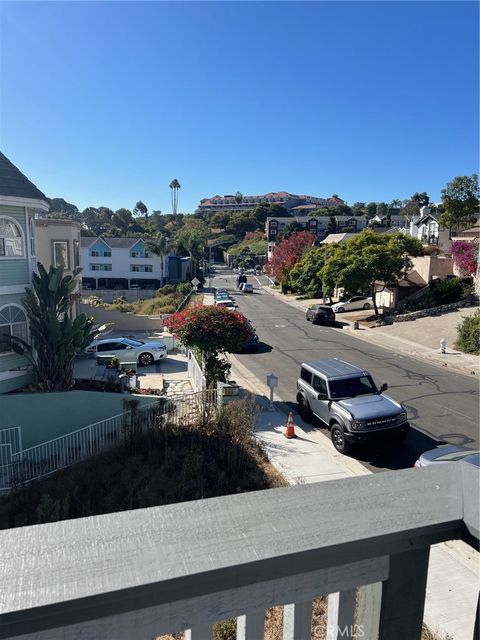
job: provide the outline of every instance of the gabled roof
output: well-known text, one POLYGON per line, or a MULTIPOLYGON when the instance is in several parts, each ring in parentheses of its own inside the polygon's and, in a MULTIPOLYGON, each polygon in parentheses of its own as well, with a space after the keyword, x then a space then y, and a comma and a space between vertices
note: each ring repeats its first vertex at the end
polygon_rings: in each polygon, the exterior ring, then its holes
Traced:
POLYGON ((355 236, 357 234, 345 232, 347 233, 342 233, 330 234, 320 243, 322 244, 339 243, 344 242, 355 236))
POLYGON ((81 238, 81 247, 89 247, 93 244, 98 240, 105 242, 110 248, 130 248, 139 242, 144 240, 141 238, 115 237, 104 237, 100 236, 96 237, 87 237, 85 236, 81 238))
POLYGON ((46 201, 46 196, 2 153, 0 151, 0 196, 16 197, 46 201))

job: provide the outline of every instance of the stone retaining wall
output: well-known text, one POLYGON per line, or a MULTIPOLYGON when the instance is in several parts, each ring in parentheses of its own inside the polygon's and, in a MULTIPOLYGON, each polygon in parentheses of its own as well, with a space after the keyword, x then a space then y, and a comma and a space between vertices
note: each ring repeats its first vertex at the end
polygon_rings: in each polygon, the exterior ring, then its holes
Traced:
POLYGON ((393 315, 384 319, 389 323, 394 323, 412 321, 418 318, 441 315, 448 312, 455 311, 461 308, 476 305, 478 305, 478 301, 474 299, 468 299, 440 306, 404 314, 398 315, 393 315))

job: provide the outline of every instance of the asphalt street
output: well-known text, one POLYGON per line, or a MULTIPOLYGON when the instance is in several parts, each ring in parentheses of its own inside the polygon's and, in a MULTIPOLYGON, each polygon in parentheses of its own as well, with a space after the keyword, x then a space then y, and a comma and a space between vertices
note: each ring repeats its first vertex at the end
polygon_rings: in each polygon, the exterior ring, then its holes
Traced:
POLYGON ((230 270, 218 268, 211 286, 230 288, 241 311, 253 323, 261 342, 258 352, 237 354, 237 359, 264 383, 268 374, 273 372, 279 377, 278 396, 296 411, 296 383, 301 363, 305 361, 336 357, 368 370, 378 383, 386 381, 390 385, 387 394, 405 404, 412 429, 405 442, 394 446, 372 446, 355 449, 353 456, 373 470, 406 468, 412 466, 421 453, 442 443, 450 443, 478 447, 479 435, 479 409, 478 382, 474 379, 380 347, 356 338, 339 327, 314 326, 306 321, 305 314, 261 289, 253 276, 249 274, 248 279, 256 287, 253 294, 235 293, 235 279, 237 274, 230 270))

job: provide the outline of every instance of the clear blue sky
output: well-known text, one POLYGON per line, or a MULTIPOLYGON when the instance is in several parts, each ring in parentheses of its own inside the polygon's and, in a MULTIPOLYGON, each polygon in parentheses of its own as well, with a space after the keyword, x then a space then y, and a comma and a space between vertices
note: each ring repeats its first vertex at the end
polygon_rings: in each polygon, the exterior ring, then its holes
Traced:
POLYGON ((176 177, 181 183, 179 211, 192 212, 202 196, 236 193, 253 194, 282 190, 325 197, 337 192, 347 202, 404 198, 424 189, 437 201, 442 187, 456 175, 473 174, 478 168, 478 4, 471 2, 382 2, 69 2, 1 3, 0 149, 49 197, 61 197, 80 206, 132 207, 141 198, 150 209, 170 210, 170 180, 176 177))

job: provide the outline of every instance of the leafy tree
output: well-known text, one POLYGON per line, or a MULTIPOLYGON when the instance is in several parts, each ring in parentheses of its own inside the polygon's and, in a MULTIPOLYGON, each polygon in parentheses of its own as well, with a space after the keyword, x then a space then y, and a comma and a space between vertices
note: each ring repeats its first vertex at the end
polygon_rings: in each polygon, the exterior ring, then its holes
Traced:
POLYGON ((169 186, 171 190, 172 213, 175 215, 177 214, 178 198, 178 192, 181 187, 180 183, 179 183, 178 179, 175 178, 170 182, 169 186))
POLYGON ((442 191, 442 203, 445 210, 440 219, 440 224, 451 230, 455 226, 459 227, 471 224, 475 221, 475 215, 478 210, 480 202, 479 198, 480 194, 479 190, 478 175, 475 174, 471 176, 459 176, 453 179, 442 191))
POLYGON ((138 216, 143 216, 148 217, 148 209, 146 205, 140 200, 136 204, 133 210, 133 215, 138 216))
POLYGON ((183 227, 175 234, 175 245, 177 250, 186 252, 191 257, 193 275, 196 276, 200 262, 203 258, 209 235, 209 231, 207 225, 201 220, 190 217, 185 217, 185 221, 183 227))
POLYGON ((347 295, 367 290, 371 292, 375 311, 378 315, 378 309, 376 303, 376 282, 380 281, 389 286, 395 285, 399 279, 403 278, 411 268, 412 264, 409 256, 415 256, 422 255, 423 249, 420 241, 401 233, 390 235, 378 234, 369 230, 365 230, 343 244, 336 245, 332 255, 328 258, 321 272, 324 291, 330 291, 335 287, 342 287, 347 295))
POLYGON ((237 191, 235 195, 235 200, 237 204, 240 204, 242 202, 243 198, 243 194, 241 192, 237 191))
POLYGON ((259 226, 257 220, 246 212, 236 212, 231 216, 230 220, 225 229, 228 234, 233 234, 240 238, 244 236, 246 232, 256 230, 259 226))
POLYGON ((366 203, 364 202, 355 202, 352 206, 352 214, 355 216, 359 216, 366 215, 366 203))
POLYGON ((304 231, 293 235, 289 238, 281 241, 276 247, 273 255, 268 262, 265 268, 266 272, 279 282, 284 282, 287 280, 289 271, 301 258, 305 250, 309 247, 314 246, 315 238, 314 234, 304 231))
POLYGON ((8 345, 17 353, 26 357, 32 366, 34 379, 39 388, 45 391, 62 391, 72 386, 74 360, 76 355, 83 351, 92 341, 97 333, 93 328, 93 319, 81 313, 72 321, 69 314, 74 297, 73 292, 77 285, 77 278, 81 270, 76 268, 72 276, 63 276, 63 267, 55 267, 51 266, 48 273, 42 265, 38 262, 38 274, 32 273, 32 289, 27 289, 23 303, 27 311, 32 342, 32 345, 17 337, 8 335, 0 335, 0 341, 8 345))
POLYGON ((337 226, 336 221, 334 216, 331 216, 328 223, 326 230, 327 235, 328 234, 335 234, 337 231, 337 226))
POLYGON ((407 216, 410 219, 420 214, 420 208, 417 202, 410 200, 405 200, 399 214, 407 216))
POLYGON ((350 216, 354 213, 351 207, 345 204, 338 204, 340 205, 335 205, 332 209, 332 211, 333 215, 338 216, 350 216))
POLYGON ((476 243, 466 241, 458 240, 452 242, 450 250, 454 264, 465 274, 474 275, 477 273, 478 267, 478 247, 476 243))
POLYGON ((365 210, 365 214, 369 220, 374 217, 375 217, 377 209, 377 203, 373 202, 371 202, 366 205, 365 210))
POLYGON ((416 192, 411 196, 410 201, 415 203, 421 208, 424 206, 428 206, 430 201, 430 199, 427 193, 425 192, 416 192))
POLYGON ((304 231, 304 227, 301 223, 297 222, 294 218, 291 223, 290 221, 286 226, 282 235, 283 238, 286 239, 290 237, 295 233, 298 233, 304 231))
POLYGON ((399 199, 392 199, 390 206, 393 209, 400 209, 402 205, 402 201, 399 199))
POLYGON ((381 218, 387 215, 388 211, 388 207, 386 203, 382 202, 381 202, 377 204, 376 211, 376 215, 380 217, 381 218))
POLYGON ((479 354, 480 352, 480 311, 478 308, 473 315, 469 317, 464 317, 463 321, 457 328, 457 339, 454 345, 455 348, 466 353, 479 354))
POLYGON ((50 206, 49 211, 49 216, 53 218, 66 218, 75 220, 80 222, 80 213, 77 206, 73 204, 69 203, 62 198, 53 198, 48 200, 50 206))
POLYGON ((209 226, 213 228, 218 228, 225 229, 229 222, 232 215, 228 212, 222 211, 214 213, 209 222, 209 226))
POLYGON ((318 297, 322 291, 322 286, 321 271, 325 263, 325 255, 326 251, 324 247, 315 247, 306 250, 301 259, 293 266, 288 275, 288 286, 295 292, 304 296, 313 297, 318 297))
POLYGON ((229 368, 221 361, 220 354, 240 351, 245 343, 252 334, 252 330, 245 316, 238 312, 215 306, 195 306, 174 314, 165 321, 166 326, 178 337, 184 345, 194 348, 198 355, 207 379, 207 386, 212 387, 219 379, 225 381, 225 376, 229 368))

